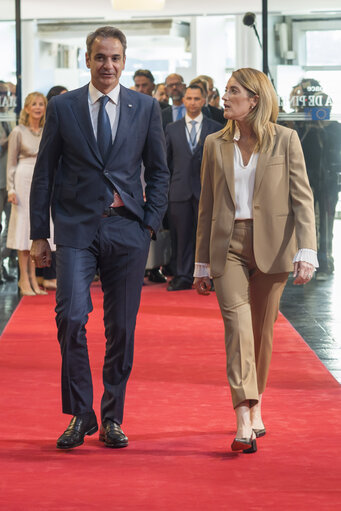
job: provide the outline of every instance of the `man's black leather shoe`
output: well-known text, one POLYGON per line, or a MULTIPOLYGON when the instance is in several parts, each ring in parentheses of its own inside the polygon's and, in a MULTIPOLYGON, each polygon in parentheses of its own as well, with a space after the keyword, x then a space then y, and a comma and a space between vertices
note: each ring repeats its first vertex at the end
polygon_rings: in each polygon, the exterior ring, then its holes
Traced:
POLYGON ((62 449, 70 449, 82 445, 84 442, 84 437, 87 435, 93 435, 98 429, 98 425, 95 413, 91 411, 91 413, 75 416, 72 418, 68 427, 65 431, 59 438, 57 441, 57 448, 62 449))
POLYGON ((167 279, 163 274, 159 268, 154 268, 156 269, 149 270, 148 276, 148 280, 155 283, 163 283, 167 282, 167 279))
POLYGON ((174 291, 192 289, 192 283, 187 280, 180 277, 175 277, 169 284, 167 288, 168 291, 174 291))
POLYGON ((106 420, 104 424, 101 424, 99 438, 100 441, 104 442, 106 446, 113 448, 122 448, 128 446, 128 437, 124 433, 119 424, 110 420, 106 420))

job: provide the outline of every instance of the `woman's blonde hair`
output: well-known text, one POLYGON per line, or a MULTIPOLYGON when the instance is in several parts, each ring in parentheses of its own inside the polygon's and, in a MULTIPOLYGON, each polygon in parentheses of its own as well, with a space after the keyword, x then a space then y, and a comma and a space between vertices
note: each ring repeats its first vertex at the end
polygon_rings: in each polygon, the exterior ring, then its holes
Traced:
MULTIPOLYGON (((257 103, 254 108, 250 111, 246 118, 253 130, 257 138, 257 144, 254 150, 265 153, 272 147, 274 135, 271 123, 275 123, 277 119, 279 110, 277 95, 268 77, 261 71, 251 68, 242 68, 232 72, 232 77, 243 87, 247 90, 250 97, 257 95, 259 98, 257 103)), ((232 141, 235 131, 236 125, 236 121, 230 119, 227 123, 224 132, 228 134, 232 141)))
MULTIPOLYGON (((29 122, 29 115, 26 111, 26 107, 27 107, 33 102, 36 97, 40 97, 43 99, 45 107, 45 111, 46 111, 47 101, 46 97, 41 93, 39 92, 33 92, 29 94, 28 94, 26 98, 25 99, 24 106, 20 113, 19 121, 19 125, 20 124, 27 126, 28 126, 29 122)), ((45 112, 44 114, 40 120, 40 127, 43 127, 45 122, 45 112)))

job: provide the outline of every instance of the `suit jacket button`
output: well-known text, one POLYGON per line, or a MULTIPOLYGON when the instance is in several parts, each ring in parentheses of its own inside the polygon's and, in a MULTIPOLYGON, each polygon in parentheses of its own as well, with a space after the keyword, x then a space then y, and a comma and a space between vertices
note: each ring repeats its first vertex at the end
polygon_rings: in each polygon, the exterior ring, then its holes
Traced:
POLYGON ((255 204, 254 209, 258 209, 261 207, 257 205, 256 206, 255 204))

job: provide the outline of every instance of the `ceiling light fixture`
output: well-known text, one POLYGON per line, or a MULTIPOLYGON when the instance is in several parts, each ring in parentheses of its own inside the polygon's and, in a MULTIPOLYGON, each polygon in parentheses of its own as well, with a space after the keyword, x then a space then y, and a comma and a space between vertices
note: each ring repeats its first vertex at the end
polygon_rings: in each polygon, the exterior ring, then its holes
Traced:
POLYGON ((159 10, 163 9, 165 4, 165 0, 111 0, 112 6, 114 10, 133 10, 137 11, 154 10, 159 10))

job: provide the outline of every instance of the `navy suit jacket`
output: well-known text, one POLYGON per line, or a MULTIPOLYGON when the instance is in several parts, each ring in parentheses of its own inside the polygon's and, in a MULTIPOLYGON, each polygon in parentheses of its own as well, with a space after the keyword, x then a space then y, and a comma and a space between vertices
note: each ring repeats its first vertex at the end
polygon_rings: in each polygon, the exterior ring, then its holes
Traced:
POLYGON ((96 141, 90 117, 88 102, 88 85, 81 88, 52 98, 48 105, 45 125, 33 177, 30 200, 31 232, 31 239, 49 238, 49 209, 52 202, 56 244, 80 248, 87 248, 94 239, 103 211, 107 207, 108 187, 115 188, 120 195, 127 209, 134 213, 144 224, 152 227, 154 233, 158 230, 167 207, 167 198, 169 182, 169 171, 167 167, 164 135, 161 124, 160 108, 156 100, 150 97, 120 86, 120 118, 115 139, 107 161, 103 161, 96 141), (140 177, 142 160, 145 166, 146 198, 145 203, 140 177))
POLYGON ((193 196, 199 200, 201 187, 200 180, 200 170, 204 143, 207 136, 222 129, 221 124, 208 118, 203 116, 200 138, 193 153, 190 148, 187 139, 185 118, 167 125, 166 130, 167 160, 171 175, 169 198, 170 201, 183 201, 188 200, 193 196))
POLYGON ((174 122, 173 119, 172 106, 170 106, 162 110, 162 121, 163 129, 165 130, 167 125, 174 122))

